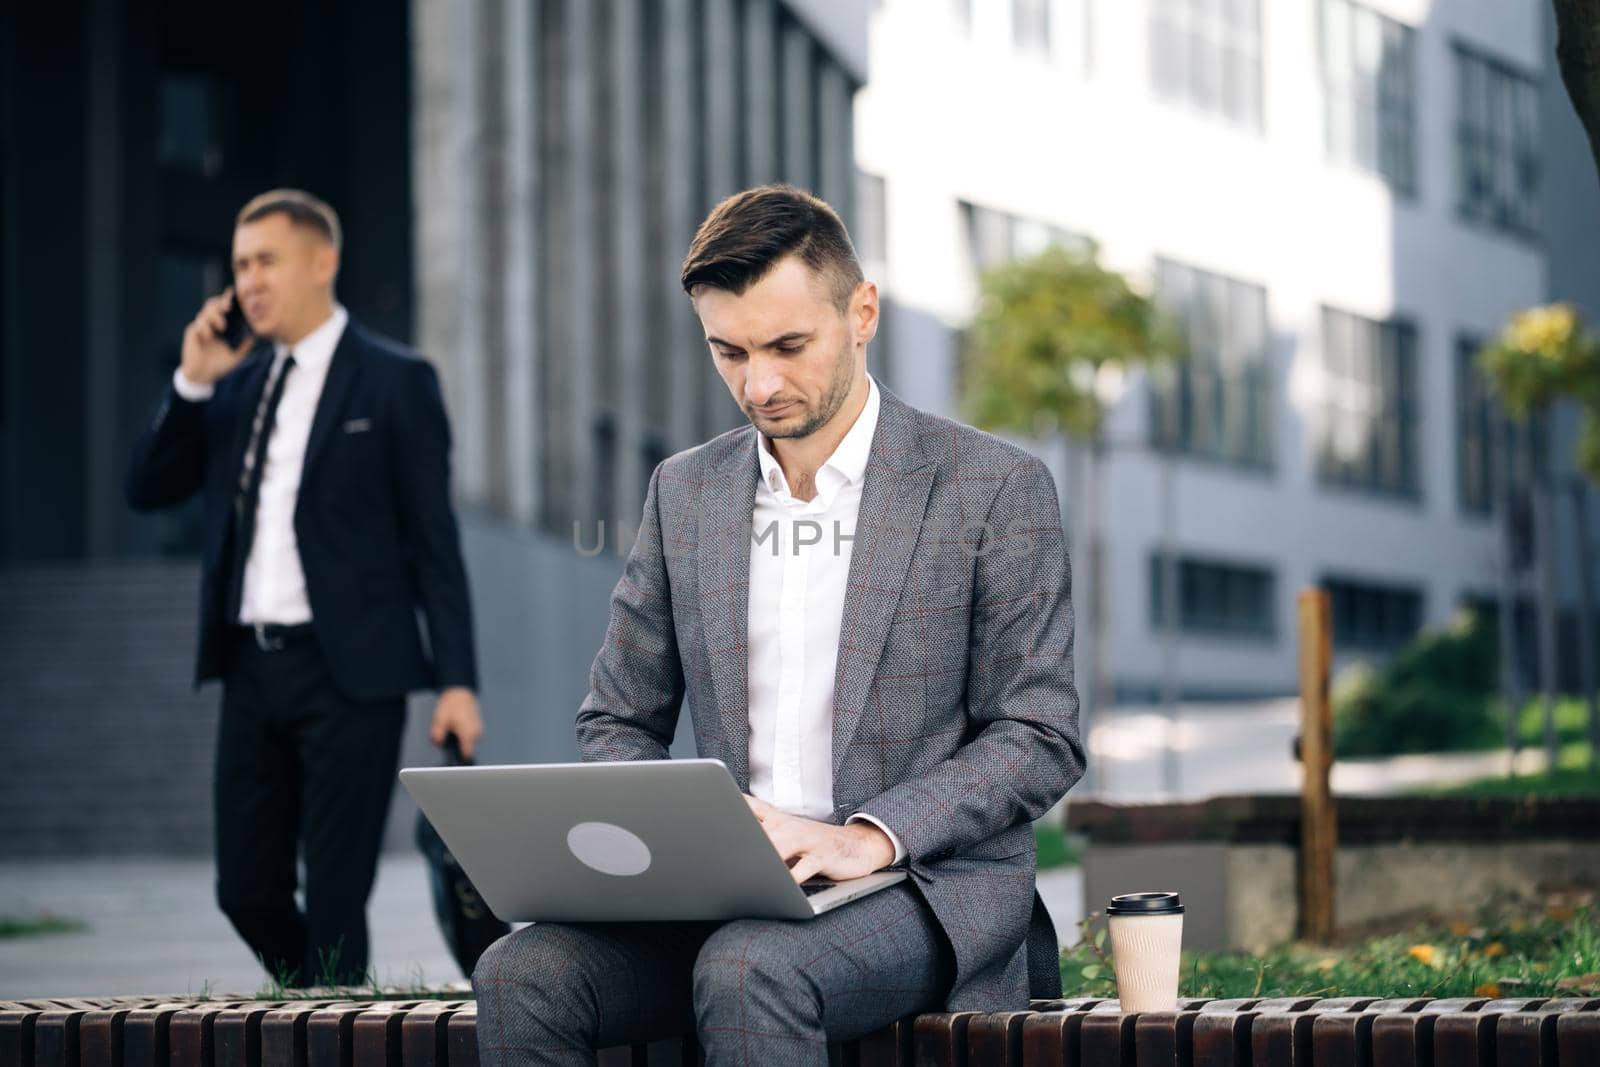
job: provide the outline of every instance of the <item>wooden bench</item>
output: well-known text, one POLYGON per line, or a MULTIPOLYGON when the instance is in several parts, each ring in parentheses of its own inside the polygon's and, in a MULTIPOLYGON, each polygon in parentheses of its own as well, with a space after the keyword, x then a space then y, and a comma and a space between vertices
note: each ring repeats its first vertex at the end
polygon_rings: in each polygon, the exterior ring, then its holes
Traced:
MULTIPOLYGON (((1439 1067, 1595 1067, 1600 1064, 1600 999, 1387 999, 1359 998, 1183 1000, 1173 1013, 1121 1014, 1116 1002, 1079 999, 1034 1002, 1028 1012, 928 1014, 911 1018, 841 1047, 839 1061, 848 1067, 988 1067, 1280 1067, 1396 1067, 1430 1063, 1439 1067)), ((400 992, 388 1000, 314 999, 296 1000, 112 998, 0 1002, 0 1067, 477 1067, 476 1006, 471 999, 408 1000, 400 992)), ((701 1056, 693 1037, 601 1051, 603 1067, 697 1064, 701 1056)))

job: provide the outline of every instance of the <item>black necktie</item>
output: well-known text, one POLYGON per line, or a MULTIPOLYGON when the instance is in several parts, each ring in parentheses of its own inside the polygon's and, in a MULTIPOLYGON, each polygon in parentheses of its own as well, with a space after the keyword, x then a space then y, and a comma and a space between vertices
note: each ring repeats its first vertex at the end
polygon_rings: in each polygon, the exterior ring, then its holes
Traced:
POLYGON ((253 542, 261 479, 267 450, 288 376, 295 365, 293 355, 288 354, 275 375, 266 385, 252 425, 252 433, 237 485, 233 503, 234 546, 228 615, 230 622, 239 622, 245 568, 253 542))

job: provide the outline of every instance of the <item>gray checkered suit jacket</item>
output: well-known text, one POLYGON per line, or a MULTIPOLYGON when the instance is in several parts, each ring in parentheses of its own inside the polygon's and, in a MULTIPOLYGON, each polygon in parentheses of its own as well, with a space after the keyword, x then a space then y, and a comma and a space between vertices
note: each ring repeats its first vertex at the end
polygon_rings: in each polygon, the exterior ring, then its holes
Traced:
MULTIPOLYGON (((1030 824, 1061 797, 1084 771, 1072 658, 1073 621, 1069 566, 1054 482, 1040 460, 988 434, 911 408, 884 389, 860 504, 844 609, 833 701, 834 823, 861 811, 882 820, 904 844, 912 877, 950 940, 957 966, 949 1009, 999 1010, 1060 991, 1054 933, 1035 893, 1035 846, 1030 824)), ((723 760, 742 789, 748 790, 747 609, 752 510, 759 471, 756 430, 748 424, 662 462, 651 479, 637 540, 613 595, 609 624, 578 719, 578 740, 585 760, 665 759, 686 696, 700 755, 723 760)))

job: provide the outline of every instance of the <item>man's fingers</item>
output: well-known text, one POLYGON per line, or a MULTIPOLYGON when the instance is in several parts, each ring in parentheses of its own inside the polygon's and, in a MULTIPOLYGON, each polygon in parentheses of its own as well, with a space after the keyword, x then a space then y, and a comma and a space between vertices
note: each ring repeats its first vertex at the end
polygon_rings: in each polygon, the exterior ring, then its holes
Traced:
POLYGON ((478 713, 475 699, 469 695, 463 696, 458 693, 450 693, 441 697, 436 705, 429 737, 435 745, 442 747, 450 735, 455 735, 462 756, 468 759, 472 758, 478 740, 484 732, 481 717, 478 713))
POLYGON ((798 840, 794 820, 777 817, 776 816, 761 822, 761 827, 775 851, 787 863, 791 864, 805 851, 803 840, 798 840))
POLYGON ((797 884, 802 884, 819 874, 823 867, 822 861, 812 854, 807 854, 799 859, 791 868, 791 873, 797 884))
POLYGON ((747 803, 761 820, 762 828, 775 850, 790 868, 792 875, 798 883, 820 874, 836 880, 869 873, 870 857, 854 855, 852 830, 784 813, 754 797, 746 796, 747 803))
POLYGON ((225 315, 209 307, 202 310, 196 318, 194 324, 199 334, 199 339, 204 342, 214 341, 220 337, 225 327, 226 321, 225 315))

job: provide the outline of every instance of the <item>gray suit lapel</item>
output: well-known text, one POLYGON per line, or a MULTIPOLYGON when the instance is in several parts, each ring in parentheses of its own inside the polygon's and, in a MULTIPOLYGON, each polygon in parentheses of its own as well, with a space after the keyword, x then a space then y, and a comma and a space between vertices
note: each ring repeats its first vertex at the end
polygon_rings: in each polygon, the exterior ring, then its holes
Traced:
POLYGON ((748 705, 748 611, 750 532, 759 466, 755 451, 754 427, 739 436, 729 456, 709 470, 700 490, 700 515, 696 554, 700 610, 723 744, 722 752, 702 754, 722 759, 742 791, 748 791, 749 710, 748 705))
POLYGON ((841 627, 835 681, 832 743, 834 771, 837 780, 845 753, 857 729, 918 539, 936 469, 921 451, 917 414, 880 386, 881 406, 862 491, 841 627))

